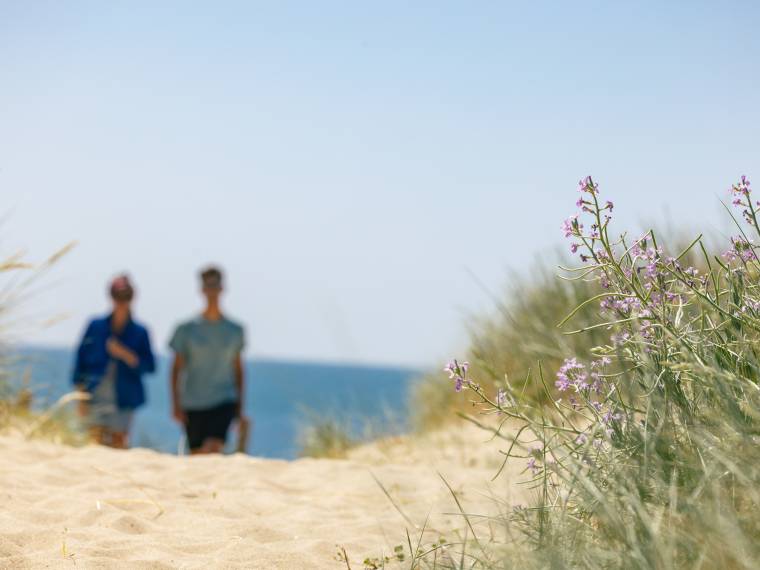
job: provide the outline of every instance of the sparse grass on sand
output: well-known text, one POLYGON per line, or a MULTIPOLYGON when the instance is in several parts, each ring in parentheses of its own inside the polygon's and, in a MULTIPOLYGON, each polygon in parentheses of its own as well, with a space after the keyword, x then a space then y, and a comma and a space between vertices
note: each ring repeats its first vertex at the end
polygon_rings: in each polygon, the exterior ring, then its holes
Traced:
POLYGON ((67 394, 52 406, 45 410, 33 410, 32 405, 32 395, 27 391, 21 390, 15 394, 11 393, 0 399, 0 434, 11 435, 19 435, 26 438, 39 438, 67 445, 81 445, 87 442, 87 438, 72 410, 71 404, 80 399, 83 395, 74 392, 67 394))
MULTIPOLYGON (((13 360, 13 348, 0 341, 0 433, 20 435, 27 438, 44 438, 58 443, 82 444, 85 438, 72 411, 72 404, 84 396, 73 392, 65 395, 52 405, 43 410, 34 405, 35 394, 30 388, 31 383, 28 377, 15 376, 11 374, 20 375, 16 367, 9 365, 13 360)), ((0 264, 0 331, 5 339, 13 334, 9 327, 17 328, 23 324, 23 314, 11 322, 11 315, 21 310, 24 304, 29 302, 31 288, 76 245, 72 242, 38 264, 27 263, 18 253, 7 258, 0 264)))
POLYGON ((298 437, 300 450, 298 454, 302 457, 337 459, 346 457, 348 451, 358 445, 359 440, 352 436, 350 428, 334 417, 322 418, 313 417, 308 424, 301 428, 298 437))

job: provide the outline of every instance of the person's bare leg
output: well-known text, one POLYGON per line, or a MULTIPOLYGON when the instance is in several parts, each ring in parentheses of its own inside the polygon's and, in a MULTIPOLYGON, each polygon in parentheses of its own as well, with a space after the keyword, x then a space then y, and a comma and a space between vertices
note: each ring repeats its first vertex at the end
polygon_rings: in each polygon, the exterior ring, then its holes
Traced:
POLYGON ((204 441, 201 447, 191 450, 191 455, 204 455, 214 453, 213 449, 211 445, 209 445, 209 439, 204 441))
POLYGON ((207 438, 204 442, 203 446, 204 452, 209 454, 214 453, 222 453, 224 446, 224 441, 220 439, 214 438, 207 438))
POLYGON ((102 426, 91 426, 88 431, 90 442, 95 443, 101 445, 109 445, 110 438, 107 430, 102 426))
POLYGON ((115 432, 111 434, 111 447, 119 449, 127 449, 128 445, 128 434, 125 432, 115 432))
POLYGON ((112 447, 113 445, 113 433, 110 429, 106 428, 102 428, 101 433, 101 439, 100 444, 105 446, 112 447))

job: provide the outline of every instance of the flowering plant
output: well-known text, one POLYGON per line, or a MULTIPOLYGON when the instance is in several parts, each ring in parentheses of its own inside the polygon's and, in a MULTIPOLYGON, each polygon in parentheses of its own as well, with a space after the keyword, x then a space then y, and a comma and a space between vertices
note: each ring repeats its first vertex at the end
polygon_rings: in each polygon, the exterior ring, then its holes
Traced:
MULTIPOLYGON (((603 329, 609 339, 586 354, 569 355, 550 382, 540 364, 532 379, 547 393, 548 407, 525 400, 508 380, 493 394, 468 375, 468 364, 452 361, 446 368, 457 389, 471 391, 482 413, 497 416, 497 425, 469 418, 510 443, 504 459, 523 458, 530 481, 540 492, 536 508, 515 510, 514 518, 545 555, 574 565, 607 565, 617 559, 625 567, 659 568, 708 560, 706 567, 751 567, 759 553, 760 519, 754 512, 760 504, 760 344, 760 268, 755 245, 736 218, 737 234, 724 254, 710 256, 701 235, 680 251, 668 252, 652 230, 632 239, 625 234, 613 237, 611 229, 613 202, 601 200, 599 185, 589 176, 579 182, 578 212, 563 222, 562 229, 579 264, 564 270, 569 279, 595 282, 602 292, 585 301, 558 324, 566 329, 580 309, 598 303, 599 322, 564 333, 573 336, 603 329)), ((760 203, 753 200, 749 180, 744 177, 729 190, 750 231, 760 235, 757 215, 760 203)))

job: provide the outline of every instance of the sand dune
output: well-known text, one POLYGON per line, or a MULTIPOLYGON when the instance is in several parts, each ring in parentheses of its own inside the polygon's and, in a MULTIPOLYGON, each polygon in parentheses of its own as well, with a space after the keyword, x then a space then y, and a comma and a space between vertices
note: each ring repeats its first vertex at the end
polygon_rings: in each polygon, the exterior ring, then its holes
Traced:
POLYGON ((358 448, 345 460, 303 459, 291 462, 268 460, 239 455, 224 457, 176 457, 143 450, 117 451, 93 446, 74 448, 7 435, 0 438, 0 568, 233 568, 336 569, 348 567, 337 554, 344 547, 353 570, 363 568, 362 560, 393 553, 394 546, 406 543, 405 528, 416 538, 415 524, 420 526, 430 514, 425 542, 435 542, 442 534, 451 540, 462 522, 455 505, 438 472, 458 491, 468 509, 482 513, 497 508, 489 493, 521 500, 514 471, 489 484, 499 458, 493 445, 472 445, 486 437, 480 432, 464 427, 421 438, 399 438, 358 448), (374 479, 381 481, 407 519, 401 515, 374 479))

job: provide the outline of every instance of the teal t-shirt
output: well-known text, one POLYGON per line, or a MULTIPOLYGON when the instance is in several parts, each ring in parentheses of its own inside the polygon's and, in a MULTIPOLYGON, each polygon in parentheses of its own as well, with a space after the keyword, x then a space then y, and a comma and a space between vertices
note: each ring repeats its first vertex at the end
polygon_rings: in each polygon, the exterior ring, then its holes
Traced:
POLYGON ((184 410, 204 410, 228 402, 236 402, 238 398, 235 385, 234 364, 238 355, 244 347, 244 332, 243 327, 224 317, 216 321, 208 320, 200 316, 177 327, 169 344, 172 350, 183 357, 185 364, 184 374, 180 381, 180 404, 184 410))

